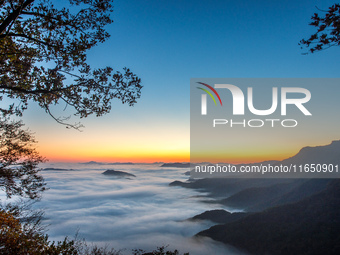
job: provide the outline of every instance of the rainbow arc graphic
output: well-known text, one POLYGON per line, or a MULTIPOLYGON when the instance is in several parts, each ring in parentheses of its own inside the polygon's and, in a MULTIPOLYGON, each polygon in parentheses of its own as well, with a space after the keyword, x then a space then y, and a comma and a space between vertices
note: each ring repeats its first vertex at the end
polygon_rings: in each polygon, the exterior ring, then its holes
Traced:
MULTIPOLYGON (((208 89, 205 88, 199 87, 196 88, 199 89, 205 92, 211 97, 215 104, 216 106, 217 104, 216 100, 213 94, 208 90, 209 89, 215 94, 219 101, 221 106, 222 106, 222 102, 220 97, 216 90, 211 86, 207 84, 200 82, 196 82, 198 83, 208 88, 208 89)), ((201 115, 207 115, 207 98, 206 94, 202 94, 201 101, 201 115)))
MULTIPOLYGON (((198 83, 204 86, 205 86, 211 90, 217 97, 222 107, 222 102, 220 97, 216 90, 211 86, 207 84, 200 82, 196 82, 198 83)), ((204 88, 198 87, 197 88, 201 90, 202 90, 208 94, 213 100, 215 104, 216 106, 217 104, 217 103, 214 96, 213 95, 210 91, 204 88)))

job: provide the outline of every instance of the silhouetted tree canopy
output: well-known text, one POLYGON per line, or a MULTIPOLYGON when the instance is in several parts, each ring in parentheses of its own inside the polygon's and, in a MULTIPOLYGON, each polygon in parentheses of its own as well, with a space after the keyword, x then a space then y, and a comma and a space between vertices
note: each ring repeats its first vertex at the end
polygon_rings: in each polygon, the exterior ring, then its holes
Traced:
POLYGON ((328 11, 322 11, 324 14, 324 16, 320 16, 317 12, 311 17, 312 21, 309 25, 316 27, 317 31, 313 34, 307 39, 302 39, 299 44, 308 48, 309 48, 309 52, 313 53, 316 51, 320 51, 329 48, 333 46, 340 46, 340 4, 334 4, 333 6, 329 7, 328 11))
POLYGON ((30 100, 37 102, 44 110, 59 122, 70 127, 78 127, 67 123, 65 119, 54 116, 51 110, 51 106, 62 102, 74 108, 78 117, 82 118, 92 114, 100 116, 111 111, 111 99, 116 98, 132 107, 141 94, 141 80, 127 68, 123 68, 124 72, 114 71, 112 67, 106 67, 94 69, 86 62, 86 51, 110 38, 109 33, 105 30, 105 26, 113 22, 110 15, 113 10, 110 0, 71 0, 62 2, 46 0, 0 0, 0 99, 7 97, 18 100, 19 103, 12 103, 7 107, 0 107, 0 111, 5 115, 14 114, 20 116, 26 108, 30 100), (70 8, 60 8, 55 6, 53 2, 60 4, 68 3, 70 8))
POLYGON ((4 191, 9 198, 16 196, 27 197, 33 199, 39 198, 40 192, 46 189, 43 177, 38 174, 40 170, 37 168, 38 164, 44 161, 44 160, 38 153, 33 146, 35 141, 31 134, 27 131, 22 129, 23 124, 20 122, 11 122, 6 119, 0 118, 0 190, 4 191))

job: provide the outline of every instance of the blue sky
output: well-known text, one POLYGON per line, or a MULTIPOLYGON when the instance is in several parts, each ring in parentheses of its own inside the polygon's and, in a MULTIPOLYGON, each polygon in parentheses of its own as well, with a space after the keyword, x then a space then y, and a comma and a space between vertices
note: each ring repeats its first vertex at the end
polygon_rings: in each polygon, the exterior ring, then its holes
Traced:
MULTIPOLYGON (((164 155, 170 151, 189 152, 189 106, 190 102, 189 91, 190 78, 204 77, 338 77, 339 48, 332 48, 323 52, 306 55, 301 55, 307 50, 301 50, 298 42, 315 31, 308 24, 313 13, 317 11, 316 6, 323 10, 334 3, 330 1, 175 1, 156 1, 118 0, 114 2, 114 23, 107 27, 111 37, 108 41, 91 50, 88 55, 88 61, 95 67, 112 66, 119 71, 125 65, 142 78, 143 85, 142 96, 137 105, 132 108, 114 101, 112 113, 100 118, 91 117, 81 121, 86 127, 82 133, 76 131, 68 130, 56 123, 41 110, 34 106, 25 114, 24 121, 36 135, 41 152, 48 150, 47 155, 58 154, 63 147, 67 146, 71 149, 74 144, 92 145, 93 155, 105 144, 112 144, 107 155, 119 158, 119 151, 116 144, 126 143, 126 151, 134 151, 143 150, 143 144, 147 144, 151 154, 158 148, 164 155)), ((83 150, 76 154, 91 156, 91 149, 83 150)), ((73 151, 80 149, 75 146, 73 151)))

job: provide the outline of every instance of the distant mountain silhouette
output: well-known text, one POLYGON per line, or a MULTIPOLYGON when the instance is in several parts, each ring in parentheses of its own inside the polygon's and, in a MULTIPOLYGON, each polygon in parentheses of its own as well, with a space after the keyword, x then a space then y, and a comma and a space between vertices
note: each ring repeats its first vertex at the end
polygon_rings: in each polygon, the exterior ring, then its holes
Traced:
POLYGON ((190 167, 190 163, 181 163, 175 162, 177 163, 165 163, 160 166, 163 167, 169 167, 182 168, 186 168, 190 167))
POLYGON ((212 178, 335 178, 340 178, 340 140, 337 140, 327 145, 311 147, 309 146, 303 148, 295 155, 289 158, 279 161, 274 160, 244 164, 238 164, 218 163, 219 167, 232 165, 239 171, 233 173, 220 171, 221 172, 215 171, 212 175, 208 169, 207 171, 207 166, 216 166, 216 164, 206 163, 199 165, 202 167, 197 169, 192 167, 191 172, 191 176, 193 179, 212 178), (267 166, 267 171, 269 164, 271 167, 278 166, 286 166, 292 172, 288 173, 272 172, 268 171, 264 176, 261 171, 257 172, 251 172, 245 173, 239 170, 247 166, 267 166), (300 172, 301 167, 303 170, 306 163, 309 168, 311 164, 318 165, 318 171, 300 172), (332 173, 328 172, 321 172, 323 163, 327 165, 333 164, 334 171, 332 173))
MULTIPOLYGON (((235 208, 244 209, 248 211, 252 208, 257 206, 259 204, 270 204, 271 201, 277 198, 290 191, 297 185, 297 181, 289 183, 280 183, 264 187, 255 187, 247 188, 225 199, 219 200, 223 204, 235 208)), ((265 208, 260 208, 259 211, 260 211, 265 208)), ((255 210, 250 210, 253 211, 255 210)))
POLYGON ((80 163, 78 164, 91 165, 103 165, 103 163, 94 161, 90 161, 88 162, 80 163))
POLYGON ((282 161, 280 162, 283 164, 302 164, 306 163, 311 164, 325 164, 323 163, 330 164, 340 164, 340 140, 336 140, 331 143, 331 144, 323 146, 319 146, 311 147, 310 146, 302 148, 295 156, 289 158, 282 161))
POLYGON ((80 163, 78 164, 93 165, 134 165, 134 163, 130 162, 116 162, 110 163, 98 162, 94 161, 90 161, 88 162, 80 163))
POLYGON ((333 254, 339 254, 340 246, 340 180, 332 180, 327 186, 325 190, 313 195, 298 202, 268 209, 262 212, 252 214, 241 219, 227 224, 214 226, 207 230, 200 232, 198 236, 207 236, 213 239, 248 251, 254 254, 270 254, 275 255, 280 254, 304 254, 308 255, 333 254))
MULTIPOLYGON (((207 192, 209 196, 215 198, 215 202, 237 209, 247 210, 245 213, 230 213, 224 210, 216 210, 208 211, 190 218, 190 220, 210 220, 224 225, 217 225, 199 233, 198 236, 206 236, 249 252, 253 254, 270 254, 274 255, 281 254, 317 255, 322 254, 338 254, 340 249, 340 179, 327 179, 325 174, 320 178, 312 178, 308 175, 304 175, 303 178, 269 178, 265 179, 253 178, 216 178, 190 179, 186 182, 175 181, 168 185, 173 186, 178 186, 195 189, 199 191, 207 192)), ((330 144, 325 146, 303 147, 296 155, 281 161, 262 162, 248 165, 257 165, 262 164, 281 165, 327 164, 340 165, 340 141, 334 141, 330 144)))
POLYGON ((121 171, 115 170, 106 170, 106 171, 102 173, 102 174, 110 176, 123 177, 123 178, 126 177, 137 177, 133 174, 121 171))
MULTIPOLYGON (((286 190, 283 185, 275 186, 278 184, 291 183, 296 181, 287 179, 277 177, 277 178, 266 179, 250 178, 253 176, 249 175, 248 178, 214 178, 190 179, 186 182, 175 181, 169 184, 171 186, 179 186, 197 189, 205 192, 209 192, 211 196, 223 196, 228 197, 234 195, 238 192, 243 191, 243 194, 238 194, 235 199, 231 198, 223 202, 237 207, 246 205, 247 203, 249 208, 253 207, 248 203, 241 201, 244 199, 238 199, 243 196, 246 198, 257 197, 267 201, 262 201, 264 205, 252 209, 260 210, 267 207, 266 203, 275 200, 284 195, 288 195, 290 191, 289 189, 294 187, 288 185, 286 190), (250 190, 246 191, 244 190, 247 189, 254 188, 250 190), (267 187, 260 189, 255 188, 267 187)), ((305 164, 327 164, 340 165, 340 140, 337 140, 328 145, 312 147, 304 147, 294 156, 282 161, 265 161, 261 164, 267 164, 269 163, 275 165, 279 164, 288 165, 292 164, 297 166, 305 164)), ((313 187, 309 187, 309 189, 301 190, 296 197, 302 198, 305 197, 302 192, 306 192, 307 196, 320 190, 316 189, 313 191, 313 187)), ((309 173, 301 176, 306 179, 317 175, 309 173)), ((295 200, 293 195, 290 196, 291 197, 286 200, 292 202, 299 200, 295 200)), ((281 202, 277 201, 277 205, 281 204, 285 201, 283 197, 281 202)), ((336 175, 327 176, 322 173, 324 177, 333 177, 336 175)), ((322 181, 317 184, 314 185, 321 185, 322 181)), ((262 163, 256 163, 253 165, 258 165, 262 163)), ((257 204, 262 202, 260 201, 256 201, 257 204)), ((340 173, 337 173, 338 177, 340 177, 340 173)), ((323 185, 327 184, 326 180, 323 185)), ((293 173, 290 177, 294 177, 293 173)), ((274 172, 273 177, 276 176, 274 172)))
POLYGON ((208 192, 210 196, 215 197, 228 197, 236 193, 248 188, 257 187, 266 187, 278 184, 287 183, 292 183, 297 180, 291 179, 262 179, 256 178, 258 179, 232 178, 206 178, 202 179, 192 180, 187 182, 175 181, 168 184, 171 186, 180 186, 182 187, 196 189, 204 192, 208 192))
POLYGON ((216 223, 223 224, 232 222, 240 219, 246 216, 247 215, 249 215, 249 213, 241 212, 230 213, 230 212, 220 209, 216 209, 216 210, 205 211, 204 213, 197 215, 187 220, 193 221, 202 220, 209 220, 216 223))
POLYGON ((225 199, 220 200, 219 202, 230 207, 238 209, 242 209, 253 212, 257 211, 261 211, 270 207, 281 205, 288 203, 296 202, 302 199, 312 195, 325 189, 327 185, 332 179, 297 179, 292 182, 288 183, 279 183, 274 185, 263 187, 254 187, 245 189, 225 199))
POLYGON ((71 169, 57 168, 45 168, 42 170, 47 171, 75 171, 77 170, 71 169))
POLYGON ((108 165, 134 165, 134 163, 130 162, 115 162, 111 163, 105 163, 108 165))

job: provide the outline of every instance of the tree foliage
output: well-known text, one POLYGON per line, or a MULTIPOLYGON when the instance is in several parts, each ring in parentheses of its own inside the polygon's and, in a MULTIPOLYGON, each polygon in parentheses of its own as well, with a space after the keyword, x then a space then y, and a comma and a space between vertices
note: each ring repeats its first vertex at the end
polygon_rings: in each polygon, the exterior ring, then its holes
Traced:
MULTIPOLYGON (((106 247, 99 247, 96 245, 88 245, 85 240, 77 238, 77 235, 73 240, 67 237, 62 241, 54 242, 48 241, 48 236, 40 232, 26 228, 24 224, 13 214, 0 209, 0 254, 9 255, 15 254, 20 255, 34 254, 37 255, 61 255, 59 254, 68 255, 122 255, 121 251, 116 251, 115 249, 106 247)), ((181 255, 177 250, 173 251, 166 251, 166 247, 160 247, 152 252, 146 253, 141 250, 132 251, 131 255, 181 255)), ((189 255, 189 253, 185 253, 182 255, 189 255)))
POLYGON ((322 11, 326 15, 320 16, 317 12, 311 17, 312 21, 309 25, 317 28, 317 31, 313 34, 307 39, 303 39, 300 41, 300 45, 307 47, 311 53, 322 50, 327 49, 333 46, 340 46, 340 4, 335 4, 329 7, 328 11, 322 11))
POLYGON ((128 68, 124 68, 124 72, 114 72, 112 67, 107 67, 94 69, 87 62, 86 52, 93 47, 105 41, 110 37, 109 33, 105 30, 105 26, 113 22, 110 15, 113 10, 110 0, 69 0, 69 7, 58 8, 49 0, 1 0, 0 5, 0 99, 6 96, 20 102, 0 109, 2 113, 21 115, 30 100, 37 102, 43 109, 60 123, 73 127, 78 127, 66 122, 66 120, 59 117, 55 117, 51 111, 51 106, 62 102, 76 110, 74 114, 82 118, 93 114, 100 116, 111 111, 111 99, 115 98, 131 106, 135 104, 141 93, 141 80, 132 72, 128 68))
POLYGON ((45 160, 41 157, 33 146, 35 142, 34 137, 29 133, 31 132, 22 129, 23 124, 20 122, 10 122, 6 119, 0 118, 0 189, 4 191, 9 199, 14 195, 33 199, 38 198, 41 191, 45 190, 45 184, 42 176, 39 175, 38 164, 45 160))
POLYGON ((0 210, 0 253, 6 255, 6 254, 10 255, 15 254, 19 255, 30 254, 54 254, 56 255, 61 254, 74 255, 79 254, 74 240, 70 240, 66 238, 62 241, 57 242, 52 242, 48 241, 48 236, 35 231, 32 231, 24 228, 20 220, 15 217, 11 213, 0 210))
MULTIPOLYGON (((159 247, 155 250, 151 252, 145 252, 145 251, 140 249, 134 250, 133 251, 133 255, 180 255, 180 254, 178 250, 170 251, 167 250, 167 246, 163 246, 159 247)), ((183 255, 189 255, 189 253, 183 253, 183 255)))
MULTIPOLYGON (((68 118, 61 118, 53 114, 52 106, 62 103, 66 106, 70 106, 74 111, 74 115, 84 118, 92 114, 99 116, 110 112, 112 99, 117 99, 123 103, 132 106, 136 103, 141 94, 141 79, 128 68, 123 68, 122 72, 116 71, 110 66, 95 68, 87 62, 87 52, 95 46, 106 41, 111 36, 104 28, 113 22, 110 16, 113 10, 110 0, 0 0, 0 163, 0 190, 4 191, 9 199, 15 196, 33 199, 37 199, 45 188, 43 177, 39 175, 38 164, 44 161, 34 147, 35 139, 29 131, 23 129, 23 124, 19 121, 10 121, 11 115, 22 116, 23 112, 31 101, 35 102, 58 122, 68 127, 79 128, 80 124, 72 124, 68 122, 68 118)), ((89 248, 86 244, 65 238, 65 240, 57 243, 48 241, 48 236, 39 231, 42 214, 31 211, 25 216, 21 206, 17 207, 10 204, 5 205, 0 204, 0 254, 95 254, 115 255, 119 254, 115 250, 95 247, 89 248)))

